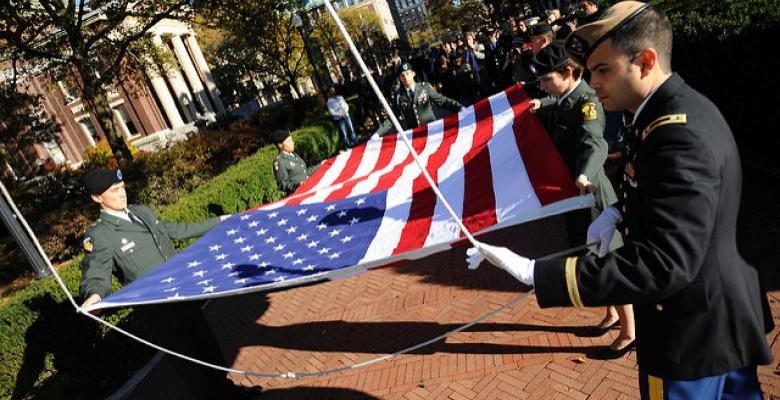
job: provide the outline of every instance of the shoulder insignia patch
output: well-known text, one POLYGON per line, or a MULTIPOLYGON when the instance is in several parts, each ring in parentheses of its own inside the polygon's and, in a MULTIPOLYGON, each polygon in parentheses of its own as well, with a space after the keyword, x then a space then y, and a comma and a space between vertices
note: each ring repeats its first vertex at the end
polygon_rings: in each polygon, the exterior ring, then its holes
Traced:
POLYGON ((589 121, 596 120, 598 117, 596 104, 592 101, 588 101, 583 104, 581 111, 583 115, 583 121, 589 121))
POLYGON ((428 93, 424 91, 419 94, 417 101, 419 103, 427 103, 428 97, 428 93))
POLYGON ((88 253, 90 253, 92 252, 94 248, 94 244, 92 238, 90 237, 86 237, 83 241, 83 246, 84 250, 88 253))
POLYGON ((279 170, 279 163, 278 161, 274 161, 273 167, 274 165, 274 170, 277 171, 279 170))

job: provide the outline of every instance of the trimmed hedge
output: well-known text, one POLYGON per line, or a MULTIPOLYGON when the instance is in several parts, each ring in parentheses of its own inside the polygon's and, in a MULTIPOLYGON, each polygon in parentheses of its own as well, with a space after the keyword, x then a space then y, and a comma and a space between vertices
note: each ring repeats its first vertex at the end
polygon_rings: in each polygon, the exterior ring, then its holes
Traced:
MULTIPOLYGON (((166 207, 162 214, 166 218, 171 220, 194 221, 228 213, 236 213, 263 204, 278 200, 282 195, 276 184, 271 164, 278 153, 274 145, 264 147, 253 155, 244 159, 228 169, 216 179, 207 182, 176 203, 166 207)), ((293 137, 296 143, 296 151, 309 165, 313 165, 334 154, 338 141, 337 126, 330 120, 321 120, 316 125, 305 127, 293 132, 293 137)))
MULTIPOLYGON (((151 358, 155 351, 77 314, 53 278, 32 282, 27 288, 15 293, 0 303, 0 345, 3 350, 0 356, 0 399, 22 398, 67 399, 102 399, 111 394, 151 358)), ((282 193, 277 189, 273 175, 272 164, 277 152, 274 145, 267 145, 169 206, 165 207, 161 213, 165 218, 179 221, 204 219, 224 212, 232 213, 280 199, 282 193)), ((316 163, 337 151, 338 135, 335 123, 324 119, 315 125, 293 132, 297 150, 307 162, 316 163)), ((122 309, 105 316, 108 321, 130 331, 144 336, 130 309, 122 309)), ((77 293, 80 274, 81 255, 59 271, 71 293, 77 293)))

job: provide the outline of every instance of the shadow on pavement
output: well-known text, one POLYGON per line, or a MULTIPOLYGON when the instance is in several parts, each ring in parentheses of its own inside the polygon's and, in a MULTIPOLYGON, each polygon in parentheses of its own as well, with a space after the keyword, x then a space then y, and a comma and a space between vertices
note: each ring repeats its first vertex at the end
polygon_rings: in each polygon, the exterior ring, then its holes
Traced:
POLYGON ((358 391, 342 388, 305 387, 293 387, 282 389, 272 389, 263 392, 262 399, 296 399, 319 400, 370 400, 379 398, 358 391))

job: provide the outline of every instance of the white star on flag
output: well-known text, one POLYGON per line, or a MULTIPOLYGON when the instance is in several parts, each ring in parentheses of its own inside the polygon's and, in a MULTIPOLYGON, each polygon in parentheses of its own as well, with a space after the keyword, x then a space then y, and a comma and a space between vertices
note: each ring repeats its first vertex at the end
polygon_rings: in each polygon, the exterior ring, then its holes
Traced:
POLYGON ((235 265, 234 263, 229 262, 227 263, 222 264, 221 269, 224 270, 228 269, 232 269, 235 265))
POLYGON ((372 268, 440 251, 463 239, 459 230, 409 157, 409 150, 400 138, 409 137, 426 168, 467 228, 476 233, 592 206, 594 200, 581 198, 550 138, 529 111, 529 100, 519 85, 476 103, 459 114, 415 128, 400 135, 385 135, 327 161, 291 195, 279 201, 242 212, 222 222, 180 253, 99 302, 96 307, 103 308, 164 302, 168 295, 178 294, 177 300, 206 299, 346 276, 372 268), (197 270, 203 271, 201 277, 191 276, 197 270), (244 284, 235 284, 237 279, 247 279, 244 284), (194 260, 201 264, 187 268, 194 260), (216 287, 206 294, 205 288, 216 287))

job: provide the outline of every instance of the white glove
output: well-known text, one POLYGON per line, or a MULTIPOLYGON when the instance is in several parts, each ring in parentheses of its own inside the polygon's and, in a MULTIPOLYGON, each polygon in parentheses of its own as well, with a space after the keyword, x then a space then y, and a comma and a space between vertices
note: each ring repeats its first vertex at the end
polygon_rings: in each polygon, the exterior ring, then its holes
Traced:
POLYGON ((587 232, 587 238, 586 242, 590 251, 600 257, 605 256, 609 251, 609 247, 616 229, 616 225, 623 219, 620 213, 615 207, 609 207, 602 212, 589 226, 587 232))
POLYGON ((477 269, 482 261, 486 259, 494 265, 504 270, 521 282, 530 286, 534 286, 534 269, 535 261, 521 256, 504 247, 498 247, 480 243, 478 249, 473 247, 468 249, 466 253, 467 255, 468 268, 472 270, 477 269))

